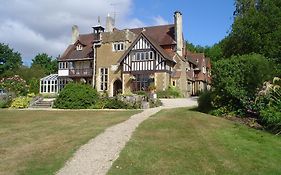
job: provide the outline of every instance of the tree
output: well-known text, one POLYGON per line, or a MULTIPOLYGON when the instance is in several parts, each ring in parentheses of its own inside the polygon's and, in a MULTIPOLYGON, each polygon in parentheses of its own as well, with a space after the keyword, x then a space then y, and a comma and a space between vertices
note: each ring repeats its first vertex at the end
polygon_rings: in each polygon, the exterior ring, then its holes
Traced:
POLYGON ((187 42, 186 43, 187 50, 193 53, 204 53, 206 57, 212 58, 211 59, 212 61, 216 61, 222 59, 223 57, 223 55, 221 43, 215 44, 212 46, 211 47, 207 46, 203 47, 199 45, 196 45, 196 46, 191 43, 187 42))
POLYGON ((212 69, 212 85, 213 91, 215 98, 214 103, 217 108, 223 107, 229 111, 245 111, 251 109, 252 107, 256 92, 257 92, 257 88, 261 87, 264 81, 269 79, 271 75, 270 63, 264 56, 255 54, 250 54, 252 55, 234 56, 229 59, 220 60, 214 63, 212 69))
POLYGON ((240 55, 253 53, 257 53, 280 62, 281 60, 281 0, 236 0, 235 4, 236 8, 234 15, 235 20, 232 26, 232 30, 228 37, 225 38, 222 42, 223 53, 225 57, 230 57, 233 55, 240 55))
POLYGON ((206 47, 204 51, 206 57, 207 57, 211 58, 212 62, 215 61, 217 61, 223 58, 222 48, 220 42, 219 44, 215 44, 211 47, 206 47))
POLYGON ((205 49, 206 48, 199 45, 193 45, 191 42, 190 44, 187 40, 186 44, 187 50, 194 53, 203 53, 205 49))
POLYGON ((13 73, 17 75, 18 75, 28 82, 32 79, 34 78, 39 79, 45 76, 45 72, 40 65, 33 65, 33 66, 29 68, 30 67, 25 66, 21 66, 18 70, 13 73))
POLYGON ((34 67, 39 66, 44 69, 45 74, 48 75, 46 74, 56 73, 57 71, 57 61, 52 58, 52 57, 47 55, 46 53, 41 53, 43 54, 37 54, 33 60, 32 58, 32 62, 31 67, 34 67))
POLYGON ((2 75, 7 71, 13 71, 19 68, 22 64, 22 59, 20 53, 12 51, 14 50, 8 47, 10 46, 0 43, 0 75, 2 75))

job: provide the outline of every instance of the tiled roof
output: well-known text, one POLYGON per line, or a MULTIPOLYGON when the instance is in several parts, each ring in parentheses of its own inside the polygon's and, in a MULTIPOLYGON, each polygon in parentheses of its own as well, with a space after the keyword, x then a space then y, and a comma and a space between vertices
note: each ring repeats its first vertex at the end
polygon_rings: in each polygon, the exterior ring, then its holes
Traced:
POLYGON ((58 61, 62 61, 66 60, 68 56, 71 52, 71 49, 72 51, 74 47, 73 43, 72 45, 69 45, 63 54, 59 57, 58 61))
POLYGON ((176 44, 174 31, 175 29, 175 28, 174 24, 169 24, 171 25, 166 25, 154 26, 138 28, 130 29, 129 30, 137 34, 138 36, 141 32, 145 31, 146 35, 153 39, 156 42, 160 45, 167 45, 176 44))
POLYGON ((105 32, 101 33, 102 37, 102 42, 105 43, 115 42, 122 41, 126 41, 124 40, 130 41, 134 40, 137 36, 137 35, 129 30, 118 30, 116 29, 112 32, 105 32))
POLYGON ((69 54, 68 56, 68 60, 74 60, 84 58, 92 58, 93 56, 93 52, 92 45, 88 45, 82 48, 84 49, 81 50, 76 50, 76 49, 69 54))
POLYGON ((186 72, 187 78, 189 80, 195 81, 194 80, 193 72, 194 71, 190 70, 186 72))
MULTIPOLYGON (((204 81, 210 82, 211 80, 210 76, 209 78, 207 71, 204 75, 203 71, 203 67, 209 68, 210 70, 211 66, 211 62, 210 58, 206 58, 204 54, 205 53, 195 53, 187 52, 186 57, 187 60, 197 66, 197 67, 199 71, 200 72, 196 72, 195 76, 195 80, 204 81)), ((188 75, 190 74, 189 72, 188 75)))
MULTIPOLYGON (((134 39, 142 33, 153 45, 162 55, 165 58, 173 62, 174 62, 173 57, 175 53, 170 53, 164 50, 161 46, 164 45, 172 45, 176 44, 175 39, 174 30, 175 28, 173 23, 169 25, 164 25, 148 27, 120 30, 116 29, 112 32, 107 32, 101 33, 101 38, 103 43, 109 42, 129 40, 133 41, 134 39)), ((87 34, 80 35, 77 41, 73 45, 69 45, 66 50, 59 59, 59 61, 72 60, 90 57, 93 51, 92 46, 93 41, 98 40, 98 35, 91 33, 87 34), (75 46, 79 43, 84 46, 82 51, 77 51, 75 46)))
POLYGON ((146 38, 159 53, 166 59, 170 61, 175 62, 166 51, 151 38, 148 35, 147 37, 145 30, 143 33, 142 31, 139 35, 131 45, 126 51, 123 55, 119 60, 118 63, 121 63, 126 56, 131 50, 132 48, 142 36, 146 38))
POLYGON ((93 41, 98 39, 98 37, 96 34, 90 33, 92 34, 85 34, 79 35, 78 39, 75 43, 68 46, 68 47, 59 59, 59 61, 70 60, 74 60, 84 58, 88 58, 92 56, 93 55, 91 55, 93 51, 92 47, 92 43, 93 41), (83 51, 80 51, 76 50, 76 45, 80 43, 84 46, 82 50, 83 51))
POLYGON ((79 42, 80 40, 81 44, 86 45, 93 44, 91 43, 95 40, 98 40, 98 35, 96 34, 91 33, 89 34, 80 34, 78 40, 79 42))

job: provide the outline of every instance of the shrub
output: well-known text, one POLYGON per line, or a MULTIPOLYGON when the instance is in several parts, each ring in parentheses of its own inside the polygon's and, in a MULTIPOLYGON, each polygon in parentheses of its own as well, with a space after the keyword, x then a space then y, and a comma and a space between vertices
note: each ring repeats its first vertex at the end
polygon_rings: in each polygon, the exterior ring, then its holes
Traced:
POLYGON ((212 104, 212 95, 211 91, 205 91, 201 93, 198 99, 198 109, 199 111, 207 113, 211 111, 213 107, 212 104))
POLYGON ((18 109, 27 108, 29 106, 29 102, 30 102, 32 98, 28 97, 20 96, 22 97, 18 97, 14 99, 13 100, 10 107, 13 108, 18 109))
POLYGON ((0 100, 0 108, 6 108, 10 106, 11 100, 1 99, 0 100))
POLYGON ((162 105, 162 102, 158 99, 149 99, 149 107, 151 108, 158 107, 162 105))
POLYGON ((266 128, 267 129, 275 133, 281 133, 281 114, 280 109, 277 109, 273 107, 268 107, 268 108, 261 110, 260 113, 261 121, 262 123, 266 128))
POLYGON ((130 105, 122 101, 117 99, 118 98, 110 98, 108 99, 107 99, 105 104, 105 108, 112 109, 131 109, 134 108, 130 105))
POLYGON ((138 108, 132 104, 127 103, 118 99, 119 98, 101 98, 98 102, 91 106, 90 108, 95 109, 133 109, 138 108))
POLYGON ((29 87, 29 92, 36 94, 39 94, 40 82, 39 78, 33 78, 28 81, 29 87))
POLYGON ((25 96, 28 92, 28 86, 25 80, 20 77, 21 76, 15 75, 14 76, 6 78, 1 79, 0 82, 0 88, 3 88, 10 92, 14 92, 17 95, 21 95, 25 96))
POLYGON ((257 111, 259 112, 259 117, 263 125, 269 130, 270 130, 275 133, 280 133, 281 131, 281 96, 280 79, 276 77, 274 79, 272 84, 268 82, 264 83, 263 87, 259 92, 255 102, 257 111))
POLYGON ((180 90, 177 88, 173 86, 169 86, 167 90, 163 91, 161 91, 157 92, 157 97, 160 98, 178 98, 182 96, 180 90))
POLYGON ((54 107, 56 108, 67 109, 84 109, 88 108, 93 105, 98 101, 99 97, 97 91, 94 89, 89 85, 74 83, 69 83, 71 84, 67 84, 63 90, 62 90, 57 98, 54 103, 54 107))
POLYGON ((261 84, 271 76, 271 72, 270 65, 267 59, 260 55, 254 54, 250 54, 252 55, 235 56, 228 59, 221 60, 213 64, 212 73, 212 86, 213 92, 215 96, 213 103, 215 108, 219 108, 223 107, 226 108, 226 111, 235 112, 244 114, 248 111, 252 111, 256 92, 259 87, 263 85, 261 84))
POLYGON ((137 91, 133 93, 139 95, 147 96, 147 92, 145 91, 137 91))

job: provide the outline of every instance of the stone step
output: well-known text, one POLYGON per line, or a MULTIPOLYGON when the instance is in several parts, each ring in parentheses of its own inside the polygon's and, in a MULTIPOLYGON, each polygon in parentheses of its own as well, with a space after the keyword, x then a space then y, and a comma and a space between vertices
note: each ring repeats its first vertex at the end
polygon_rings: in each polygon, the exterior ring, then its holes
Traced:
POLYGON ((34 104, 34 106, 51 106, 51 104, 34 104))
POLYGON ((51 108, 52 106, 52 101, 44 101, 40 100, 42 101, 37 101, 36 103, 31 106, 31 108, 51 108))

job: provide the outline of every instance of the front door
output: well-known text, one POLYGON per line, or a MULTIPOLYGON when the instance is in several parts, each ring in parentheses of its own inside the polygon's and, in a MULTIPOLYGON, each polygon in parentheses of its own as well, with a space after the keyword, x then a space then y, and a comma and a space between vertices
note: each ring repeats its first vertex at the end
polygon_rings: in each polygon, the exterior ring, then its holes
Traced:
POLYGON ((113 85, 113 96, 117 96, 115 95, 122 93, 122 81, 118 79, 118 80, 115 81, 113 85))

